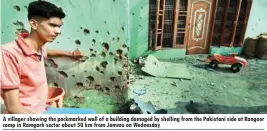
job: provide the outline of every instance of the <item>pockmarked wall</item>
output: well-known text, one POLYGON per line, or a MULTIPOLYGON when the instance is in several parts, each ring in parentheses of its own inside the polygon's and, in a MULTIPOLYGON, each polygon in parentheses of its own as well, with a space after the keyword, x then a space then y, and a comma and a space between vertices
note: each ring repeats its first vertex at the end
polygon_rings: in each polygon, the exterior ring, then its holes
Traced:
MULTIPOLYGON (((81 61, 77 61, 67 58, 48 58, 45 65, 47 70, 47 79, 50 86, 56 86, 64 88, 66 92, 64 103, 65 107, 82 107, 93 108, 97 110, 97 113, 110 113, 115 110, 115 107, 124 100, 124 92, 126 92, 128 68, 127 59, 129 47, 128 29, 129 1, 127 0, 46 0, 61 7, 67 16, 63 20, 64 25, 62 27, 61 34, 54 42, 46 44, 46 49, 55 49, 69 51, 73 51, 77 49, 81 50, 88 58, 88 59, 81 61)), ((27 5, 34 0, 2 0, 1 9, 1 44, 14 40, 19 32, 27 30, 30 31, 30 27, 27 18, 27 5)))
POLYGON ((143 54, 148 51, 148 42, 149 18, 149 0, 129 0, 129 6, 130 10, 129 19, 129 32, 130 42, 129 59, 133 59, 137 58, 143 54))

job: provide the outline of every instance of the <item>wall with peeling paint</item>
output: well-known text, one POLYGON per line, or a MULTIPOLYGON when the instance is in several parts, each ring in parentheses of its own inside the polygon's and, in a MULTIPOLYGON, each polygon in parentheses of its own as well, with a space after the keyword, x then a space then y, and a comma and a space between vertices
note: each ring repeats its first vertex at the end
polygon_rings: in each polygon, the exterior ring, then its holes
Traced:
MULTIPOLYGON (((128 0, 105 0, 105 2, 96 0, 47 0, 63 8, 66 16, 63 21, 64 24, 61 31, 62 33, 53 43, 49 43, 45 46, 49 49, 56 49, 70 51, 77 49, 81 50, 88 58, 87 60, 78 62, 65 58, 49 58, 46 63, 48 82, 50 86, 58 86, 64 88, 66 91, 66 100, 78 100, 76 101, 72 101, 73 105, 69 102, 67 106, 73 107, 78 102, 80 107, 88 107, 95 108, 100 106, 108 109, 99 109, 97 113, 110 113, 110 110, 113 110, 113 105, 118 103, 123 100, 127 77, 128 67, 127 60, 129 40, 128 39, 128 0), (115 99, 107 103, 103 102, 113 98, 115 99), (100 99, 103 99, 102 104, 100 99)), ((1 27, 1 44, 14 40, 16 37, 16 32, 19 32, 23 30, 31 30, 27 20, 27 6, 32 0, 3 0, 1 8, 1 27)))

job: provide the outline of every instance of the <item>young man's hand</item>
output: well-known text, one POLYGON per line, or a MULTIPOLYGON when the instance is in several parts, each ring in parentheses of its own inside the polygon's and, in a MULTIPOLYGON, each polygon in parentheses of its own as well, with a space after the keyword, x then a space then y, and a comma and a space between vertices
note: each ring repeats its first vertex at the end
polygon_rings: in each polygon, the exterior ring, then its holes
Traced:
POLYGON ((84 56, 84 55, 81 51, 77 49, 73 51, 70 52, 70 51, 53 50, 49 50, 51 49, 47 50, 47 55, 50 56, 63 57, 61 56, 66 57, 68 57, 78 60, 84 56))
POLYGON ((84 56, 84 54, 79 50, 77 49, 72 52, 72 56, 73 58, 78 60, 84 56))

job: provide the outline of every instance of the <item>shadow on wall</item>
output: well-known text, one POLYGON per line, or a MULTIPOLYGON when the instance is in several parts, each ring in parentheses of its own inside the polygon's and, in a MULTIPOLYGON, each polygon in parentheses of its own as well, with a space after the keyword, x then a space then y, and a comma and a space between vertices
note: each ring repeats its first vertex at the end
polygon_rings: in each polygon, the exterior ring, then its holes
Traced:
POLYGON ((166 109, 168 110, 168 114, 186 114, 190 113, 195 114, 267 114, 267 105, 257 106, 248 107, 234 106, 228 106, 212 104, 205 104, 191 101, 189 102, 180 102, 176 103, 176 108, 172 109, 166 109))

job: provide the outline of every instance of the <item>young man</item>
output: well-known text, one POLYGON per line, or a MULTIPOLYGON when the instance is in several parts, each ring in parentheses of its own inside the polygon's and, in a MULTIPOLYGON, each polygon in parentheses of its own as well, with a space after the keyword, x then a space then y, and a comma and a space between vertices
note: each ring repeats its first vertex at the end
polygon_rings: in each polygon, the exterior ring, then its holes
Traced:
POLYGON ((47 56, 64 56, 71 57, 76 59, 80 58, 84 55, 77 50, 72 52, 53 50, 47 50, 43 47, 47 42, 51 42, 55 40, 58 35, 60 35, 60 28, 62 24, 62 20, 65 16, 64 12, 53 4, 45 1, 35 1, 30 3, 28 7, 28 17, 29 23, 31 27, 31 31, 29 34, 21 33, 16 40, 2 45, 1 48, 1 77, 1 96, 4 101, 5 107, 5 113, 14 114, 26 114, 45 113, 47 110, 46 102, 48 93, 47 81, 45 69, 44 64, 44 60, 47 56))

